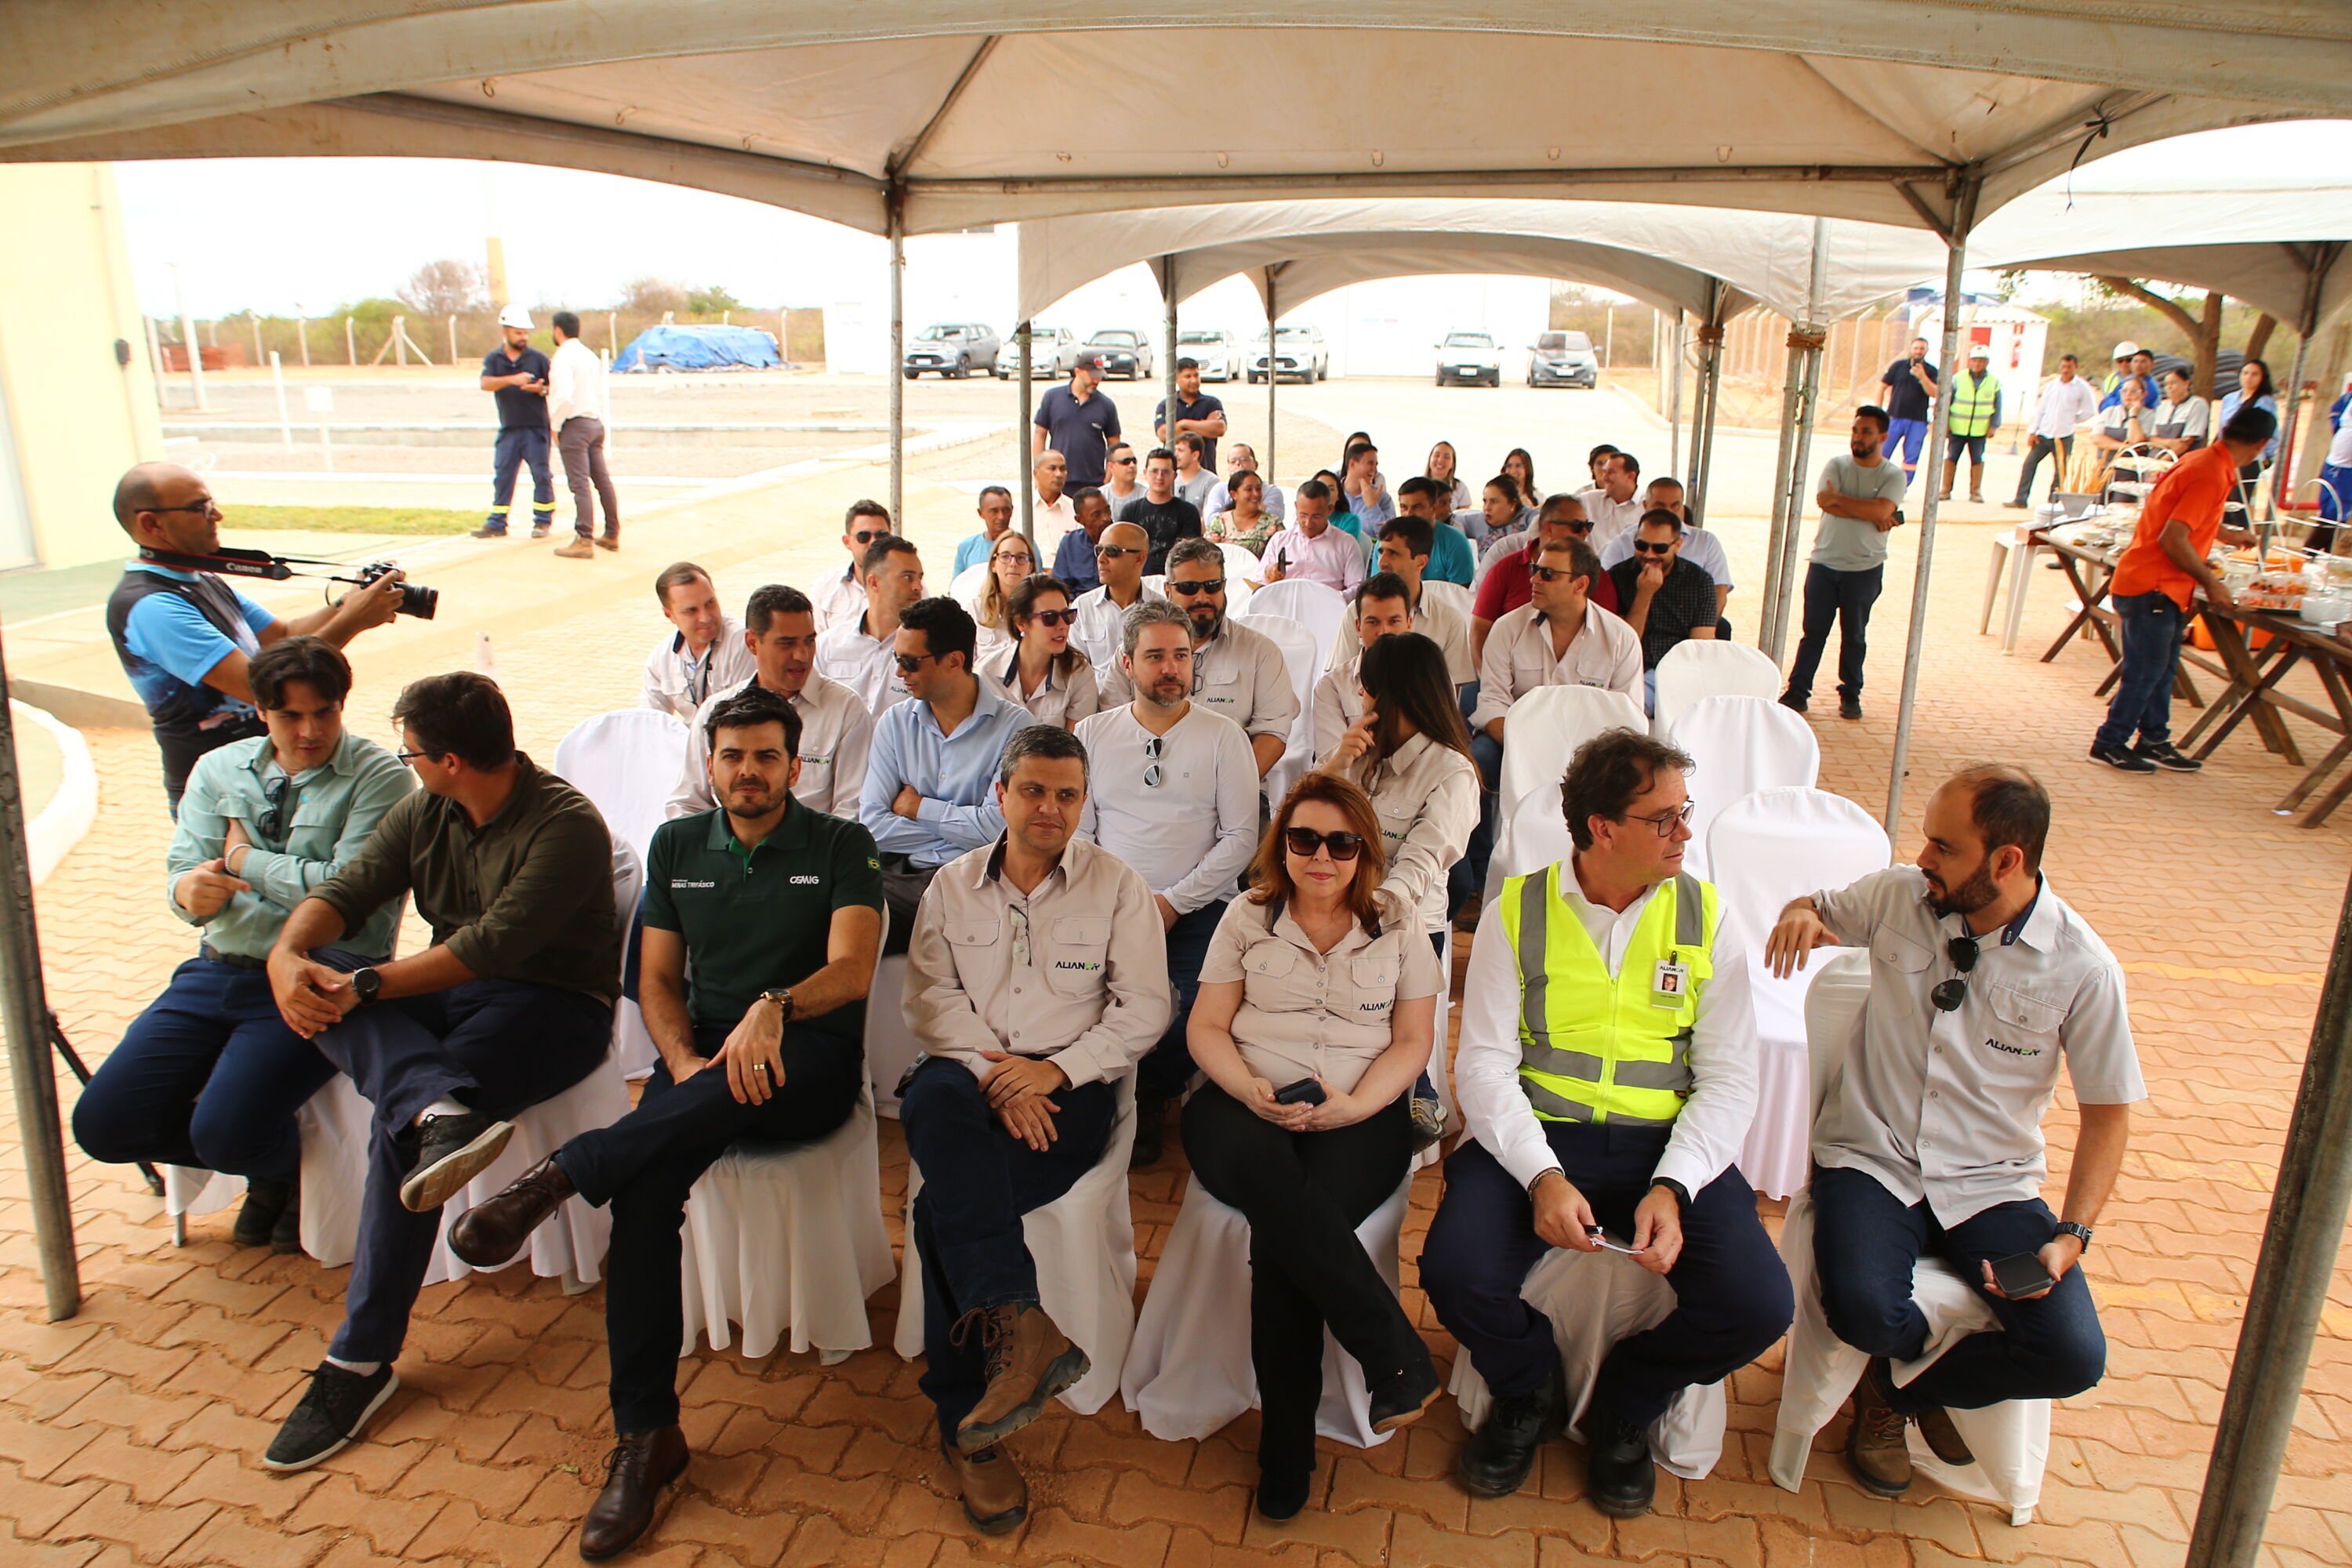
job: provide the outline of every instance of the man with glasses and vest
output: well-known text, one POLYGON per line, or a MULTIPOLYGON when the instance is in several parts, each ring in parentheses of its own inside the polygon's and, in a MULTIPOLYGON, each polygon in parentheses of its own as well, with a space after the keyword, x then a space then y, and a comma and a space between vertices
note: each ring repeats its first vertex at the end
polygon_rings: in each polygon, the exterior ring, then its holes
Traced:
POLYGON ((1754 1360, 1783 1334, 1793 1314, 1790 1282, 1735 1160, 1755 1111, 1759 1070, 1746 952, 1723 925, 1715 889, 1681 870, 1689 828, 1688 756, 1643 733, 1620 728, 1593 738, 1575 752, 1561 786, 1573 855, 1537 873, 1507 879, 1481 919, 1469 963, 1454 1079, 1469 1134, 1447 1161, 1445 1191, 1420 1258, 1420 1279, 1440 1321, 1467 1352, 1496 1397, 1489 1416, 1457 1456, 1457 1477, 1477 1496, 1506 1497, 1522 1486, 1545 1439, 1561 1431, 1577 1401, 1566 1385, 1550 1319, 1519 1294, 1529 1270, 1552 1248, 1622 1251, 1672 1285, 1677 1306, 1657 1324, 1617 1342, 1600 1366, 1581 1425, 1593 1506, 1620 1519, 1645 1513, 1655 1490, 1647 1432, 1685 1388, 1716 1382, 1754 1360))
POLYGON ((1917 866, 1898 866, 1789 903, 1767 941, 1766 962, 1783 977, 1802 967, 1816 946, 1866 947, 1871 978, 1860 1025, 1811 1131, 1814 1251, 1825 1318, 1835 1335, 1872 1357, 1857 1388, 1845 1456, 1861 1486, 1883 1497, 1902 1494, 1913 1476, 1905 1426, 1914 1421, 1939 1459, 1965 1465, 1971 1456, 1946 1413, 2019 1400, 2071 1398, 2099 1383, 2105 1343, 2081 1266, 2126 1154, 2131 1103, 2146 1099, 2119 963, 2041 873, 2052 805, 2042 784, 2019 768, 1983 764, 1954 775, 1927 802, 1917 866), (1977 1289, 1997 1326, 1958 1338, 1920 1369, 1930 1330, 1913 1296, 1915 1264, 1923 1255, 1940 1258, 1977 1289), (2063 1059, 2080 1122, 2058 1215, 2040 1196, 2047 1171, 2042 1123, 2063 1059))
POLYGON ((1951 500, 1958 460, 1964 451, 1970 460, 1969 501, 1983 504, 1982 484, 1986 439, 2001 420, 2001 384, 1988 372, 1989 348, 1979 342, 1969 349, 1966 371, 1952 378, 1948 390, 1951 401, 1939 500, 1951 500))

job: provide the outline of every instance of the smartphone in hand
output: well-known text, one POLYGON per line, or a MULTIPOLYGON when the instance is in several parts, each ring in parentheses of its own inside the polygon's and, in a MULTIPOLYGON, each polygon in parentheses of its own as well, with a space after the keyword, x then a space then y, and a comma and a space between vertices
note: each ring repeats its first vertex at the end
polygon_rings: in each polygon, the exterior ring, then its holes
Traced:
POLYGON ((1318 1105, 1325 1103, 1328 1097, 1321 1084, 1314 1078, 1307 1078, 1277 1089, 1274 1097, 1277 1104, 1289 1105, 1300 1104, 1318 1105))
POLYGON ((2005 1296, 2012 1300, 2025 1300, 2039 1296, 2054 1288, 2057 1281, 2050 1274, 2037 1253, 2030 1251, 1992 1261, 1990 1265, 1995 1283, 2005 1296))

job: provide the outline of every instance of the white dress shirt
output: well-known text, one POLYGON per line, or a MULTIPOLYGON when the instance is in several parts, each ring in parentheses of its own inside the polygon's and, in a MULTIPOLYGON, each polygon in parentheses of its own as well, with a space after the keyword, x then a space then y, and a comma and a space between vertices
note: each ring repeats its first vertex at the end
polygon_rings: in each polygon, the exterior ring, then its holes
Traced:
POLYGON ((845 621, 855 621, 865 614, 868 605, 864 585, 856 578, 854 568, 845 567, 840 575, 825 574, 811 595, 817 631, 821 634, 845 621))
POLYGON ((1132 866, 1181 914, 1228 897, 1256 848, 1260 783, 1254 754, 1239 726, 1196 703, 1159 741, 1155 760, 1151 734, 1126 704, 1083 720, 1075 731, 1089 754, 1089 789, 1081 816, 1080 834, 1132 866), (1161 773, 1158 785, 1146 784, 1146 770, 1156 761, 1161 773))
MULTIPOLYGON (((791 794, 811 810, 855 820, 873 732, 873 718, 855 691, 812 669, 800 691, 788 700, 803 720, 798 751, 802 773, 791 794)), ((713 693, 695 713, 678 785, 665 805, 666 818, 710 810, 719 805, 709 780, 707 718, 719 705, 751 685, 755 676, 713 693)))
MULTIPOLYGON (((1457 1094, 1468 1130, 1523 1187, 1559 1163, 1520 1083, 1522 977, 1504 930, 1500 900, 1485 907, 1468 964, 1454 1071, 1457 1094)), ((1696 1194, 1735 1163, 1753 1119, 1759 1079, 1748 957, 1726 921, 1719 921, 1710 950, 1714 973, 1701 990, 1688 1053, 1693 1084, 1654 1173, 1696 1194)), ((1561 897, 1580 920, 1612 977, 1620 974, 1627 945, 1656 889, 1653 888, 1619 913, 1584 899, 1570 860, 1559 863, 1561 897)))
POLYGON ((1297 525, 1286 526, 1273 534, 1259 552, 1261 561, 1270 566, 1287 552, 1287 564, 1283 567, 1285 579, 1318 581, 1343 594, 1350 594, 1366 575, 1363 542, 1327 522, 1321 533, 1310 539, 1297 525))
POLYGON ((741 623, 730 616, 723 617, 721 632, 698 658, 688 653, 683 633, 675 630, 656 646, 646 659, 640 706, 669 712, 684 721, 692 720, 712 692, 742 685, 754 672, 757 663, 747 644, 741 623))
POLYGON ((1619 690, 1639 703, 1644 699, 1642 639, 1620 616, 1587 602, 1584 623, 1563 654, 1554 658, 1549 623, 1531 602, 1507 613, 1493 624, 1485 646, 1478 702, 1470 721, 1473 731, 1482 731, 1495 719, 1507 716, 1513 703, 1531 690, 1549 685, 1584 685, 1619 690))
POLYGON ((558 432, 572 417, 592 417, 603 422, 609 420, 606 374, 601 359, 582 341, 574 337, 559 345, 551 358, 547 405, 551 427, 558 432))
MULTIPOLYGON (((1686 524, 1683 533, 1680 556, 1706 570, 1717 587, 1735 587, 1725 550, 1718 536, 1705 528, 1686 524)), ((1634 532, 1628 531, 1600 552, 1600 560, 1604 571, 1633 558, 1634 532)))
MULTIPOLYGON (((1436 643, 1444 656, 1450 682, 1457 687, 1468 684, 1478 677, 1471 653, 1469 629, 1465 615, 1439 598, 1424 597, 1412 616, 1408 630, 1423 635, 1436 643)), ((1335 673, 1344 665, 1360 665, 1362 647, 1350 605, 1327 658, 1324 670, 1335 673)))
POLYGON ((1605 489, 1596 487, 1579 491, 1578 497, 1593 526, 1588 542, 1597 551, 1604 551, 1621 537, 1632 537, 1645 509, 1638 490, 1622 502, 1612 500, 1605 489))
MULTIPOLYGON (((1082 593, 1071 605, 1078 616, 1072 626, 1071 643, 1085 655, 1103 679, 1117 670, 1123 644, 1123 624, 1127 609, 1109 598, 1107 588, 1098 586, 1082 593)), ((1140 588, 1138 604, 1148 600, 1165 601, 1165 595, 1146 584, 1140 588)))
MULTIPOLYGON (((1033 510, 1032 527, 1036 537, 1057 539, 1076 525, 1074 505, 1066 489, 1050 506, 1033 489, 1030 500, 1033 510)), ((1043 570, 1051 563, 1049 557, 1038 569, 1043 570)))
POLYGON ((2032 435, 2053 438, 2072 437, 2081 424, 2093 418, 2098 409, 2099 393, 2085 378, 2078 375, 2070 381, 2053 380, 2045 384, 2030 428, 2032 435))
POLYGON ((867 614, 863 609, 855 616, 835 625, 817 637, 815 659, 817 672, 852 689, 875 718, 907 698, 907 689, 895 664, 895 638, 876 638, 867 631, 867 614))

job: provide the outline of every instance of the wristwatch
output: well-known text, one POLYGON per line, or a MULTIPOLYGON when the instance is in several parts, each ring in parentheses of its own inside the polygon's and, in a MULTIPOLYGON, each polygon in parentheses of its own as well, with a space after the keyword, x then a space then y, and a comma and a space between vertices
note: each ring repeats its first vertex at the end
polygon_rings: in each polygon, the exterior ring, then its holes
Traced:
POLYGON ((2063 1219, 2054 1226, 2056 1234, 2072 1236, 2077 1239, 2083 1251, 2087 1253, 2093 1238, 2093 1230, 2079 1223, 2063 1219))
POLYGON ((1654 1177, 1651 1186, 1666 1189, 1676 1201, 1679 1213, 1686 1213, 1691 1205, 1692 1200, 1688 1191, 1677 1179, 1654 1177))
POLYGON ((761 994, 761 1000, 776 1002, 780 1007, 779 1023, 788 1022, 793 1017, 794 1010, 794 1001, 792 991, 786 987, 763 991, 761 994))
POLYGON ((352 988, 361 1006, 372 1005, 377 1001, 381 984, 381 973, 375 967, 366 967, 354 972, 352 976, 352 988))

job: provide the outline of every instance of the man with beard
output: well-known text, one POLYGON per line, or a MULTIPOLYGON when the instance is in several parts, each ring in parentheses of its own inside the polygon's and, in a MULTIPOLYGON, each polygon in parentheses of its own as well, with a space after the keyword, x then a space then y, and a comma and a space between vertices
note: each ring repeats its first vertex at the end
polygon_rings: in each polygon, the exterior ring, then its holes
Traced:
POLYGON ((1816 501, 1822 510, 1804 584, 1801 636, 1780 702, 1799 713, 1806 712, 1815 676, 1833 624, 1840 628, 1839 679, 1840 717, 1861 720, 1867 627, 1872 608, 1882 589, 1890 531, 1900 523, 1905 481, 1901 469, 1883 453, 1890 425, 1885 410, 1867 405, 1858 409, 1850 431, 1850 453, 1832 458, 1823 470, 1816 501))
POLYGON ((1919 860, 1788 904, 1767 942, 1767 963, 1786 977, 1819 945, 1867 946, 1872 977, 1861 1029, 1812 1130, 1815 1256, 1827 1321, 1837 1336, 1872 1357, 1857 1389, 1846 1457, 1862 1486, 1883 1497, 1901 1494, 1912 1477, 1905 1426, 1915 1420, 1940 1459, 1965 1464, 1969 1455, 1945 1412, 2011 1401, 2067 1398, 2096 1384, 2105 1371, 2105 1341, 2080 1264, 2126 1153, 2130 1104, 2145 1098, 2118 963, 2084 921, 2050 889, 2040 869, 2050 821, 2050 797, 2035 778, 2014 767, 1985 764, 1956 774, 1927 803, 1919 860), (1914 1265, 1923 1254, 1942 1258, 1978 1288, 1999 1326, 1964 1338, 1898 1389, 1889 1365, 1922 1356, 1928 1327, 1912 1297, 1914 1265), (2040 1196, 2046 1169, 2042 1122, 2063 1058, 2079 1109, 2080 1127, 2058 1218, 2040 1196))
POLYGON ((640 994, 646 1023, 660 1054, 637 1108, 614 1124, 576 1136, 493 1198, 461 1215, 449 1236, 453 1251, 479 1268, 503 1266, 572 1194, 614 1208, 606 1284, 611 1398, 617 1439, 604 1485, 583 1522, 580 1553, 593 1562, 625 1550, 651 1525, 661 1491, 685 1471, 689 1458, 675 1385, 682 1331, 680 1226, 690 1189, 740 1134, 786 1143, 816 1140, 840 1127, 856 1102, 865 1077, 862 1045, 865 1002, 880 939, 881 877, 873 837, 857 822, 809 810, 793 797, 802 718, 783 696, 755 686, 732 696, 707 719, 712 788, 725 807, 668 821, 655 831, 647 854, 640 994))
MULTIPOLYGON (((1248 737, 1261 779, 1283 754, 1301 706, 1279 647, 1264 635, 1226 618, 1227 594, 1223 553, 1217 545, 1202 538, 1180 541, 1170 552, 1165 584, 1166 598, 1188 615, 1193 629, 1192 694, 1202 707, 1240 725, 1248 737)), ((1105 709, 1132 701, 1136 691, 1123 666, 1117 660, 1102 673, 1105 709)))

